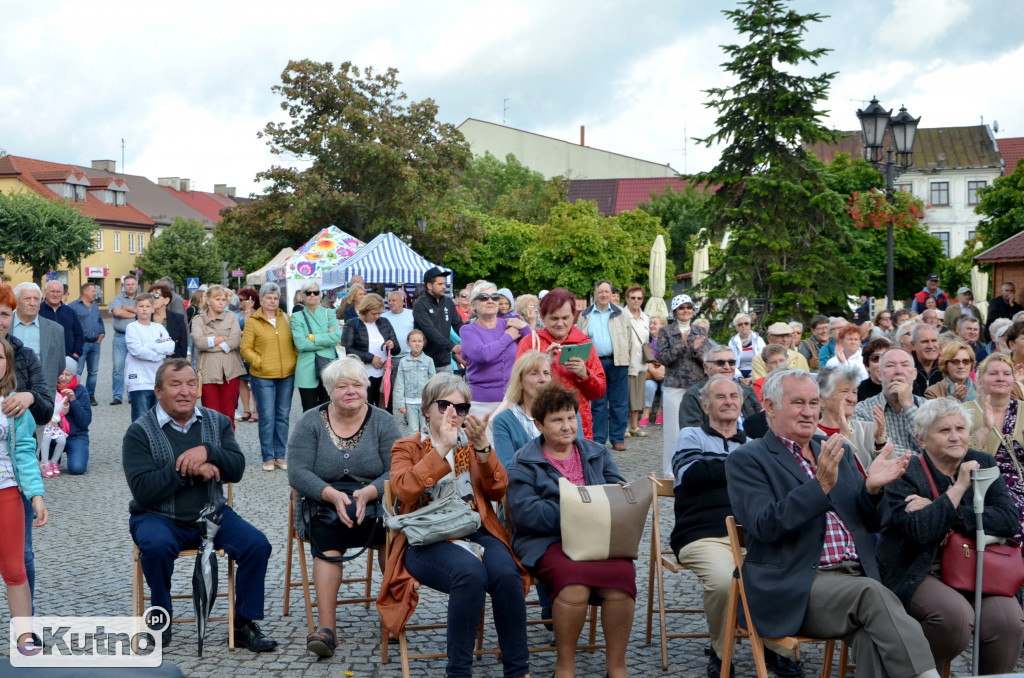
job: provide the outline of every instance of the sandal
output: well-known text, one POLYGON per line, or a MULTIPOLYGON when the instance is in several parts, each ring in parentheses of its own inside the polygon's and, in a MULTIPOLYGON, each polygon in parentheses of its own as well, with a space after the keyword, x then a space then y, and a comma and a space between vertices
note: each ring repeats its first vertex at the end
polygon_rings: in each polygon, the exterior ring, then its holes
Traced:
POLYGON ((243 411, 243 415, 237 419, 240 422, 248 422, 252 421, 252 417, 251 412, 243 411))
POLYGON ((334 632, 327 628, 320 628, 314 633, 307 635, 307 650, 320 657, 325 658, 329 658, 334 655, 336 644, 334 632))
POLYGON ((630 435, 634 437, 649 437, 649 432, 641 430, 638 426, 638 428, 629 430, 630 435))

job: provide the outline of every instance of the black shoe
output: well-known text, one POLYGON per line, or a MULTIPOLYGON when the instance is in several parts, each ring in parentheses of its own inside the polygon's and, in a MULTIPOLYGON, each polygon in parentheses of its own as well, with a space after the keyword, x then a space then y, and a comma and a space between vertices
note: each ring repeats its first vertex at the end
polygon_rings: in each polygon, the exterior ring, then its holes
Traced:
POLYGON ((778 678, 800 678, 804 675, 800 664, 792 659, 778 654, 765 648, 764 656, 766 665, 769 671, 773 672, 778 678))
POLYGON ((172 633, 171 626, 168 624, 167 628, 162 631, 162 649, 167 649, 171 645, 172 637, 172 633))
MULTIPOLYGON (((712 647, 707 647, 704 651, 705 655, 709 657, 709 662, 707 668, 707 674, 708 678, 720 678, 722 665, 722 661, 712 647)), ((734 663, 730 662, 730 675, 735 675, 734 663)))
POLYGON ((114 398, 110 403, 111 406, 115 406, 120 405, 122 404, 122 400, 118 398, 114 398))
POLYGON ((93 408, 94 407, 98 406, 98 403, 94 397, 90 397, 90 404, 93 408))
POLYGON ((235 624, 235 643, 253 652, 264 652, 276 649, 278 642, 265 636, 255 621, 239 617, 236 617, 235 624))

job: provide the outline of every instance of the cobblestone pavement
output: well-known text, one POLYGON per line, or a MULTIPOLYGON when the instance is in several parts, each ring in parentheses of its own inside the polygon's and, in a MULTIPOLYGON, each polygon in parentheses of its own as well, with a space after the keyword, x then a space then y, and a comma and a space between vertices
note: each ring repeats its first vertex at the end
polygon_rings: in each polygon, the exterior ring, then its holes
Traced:
MULTIPOLYGON (((130 422, 130 405, 111 406, 111 346, 104 342, 92 431, 89 473, 76 477, 65 475, 45 482, 51 523, 35 532, 37 613, 51 615, 130 615, 132 544, 128 531, 128 489, 120 466, 121 439, 130 422)), ((266 580, 266 617, 261 624, 265 632, 281 644, 276 652, 256 655, 244 649, 227 650, 227 623, 213 621, 208 628, 203 659, 196 658, 196 632, 191 624, 175 625, 174 643, 164 656, 179 665, 188 676, 261 675, 344 676, 401 676, 396 644, 386 665, 381 663, 380 627, 375 609, 354 605, 339 607, 339 648, 334 658, 318 661, 305 650, 306 627, 301 587, 293 589, 290 616, 282 616, 289 489, 285 471, 262 472, 256 424, 238 423, 237 436, 249 462, 246 475, 234 489, 234 505, 239 514, 264 531, 274 547, 266 580)), ((656 618, 652 645, 645 644, 649 534, 648 526, 638 563, 638 598, 628 659, 632 676, 689 676, 703 678, 707 661, 703 653, 706 639, 669 641, 670 670, 662 672, 656 618)), ((651 426, 649 438, 627 439, 628 451, 614 454, 626 478, 636 478, 659 469, 661 456, 661 426, 651 426)), ((668 577, 669 607, 701 608, 698 580, 686 573, 668 577)), ((444 620, 446 613, 445 597, 424 589, 413 621, 444 620)), ((603 676, 603 652, 577 654, 578 676, 603 676)), ((430 652, 444 652, 444 631, 409 636, 411 647, 430 652)), ((444 675, 444 660, 420 660, 412 662, 412 676, 444 675)), ((551 676, 554 668, 554 653, 532 655, 532 676, 551 676)), ((501 664, 492 654, 476 661, 475 676, 502 676, 501 664)), ((706 631, 702 615, 669 620, 671 630, 706 631)), ((179 561, 175 577, 175 592, 190 592, 191 562, 179 561)), ((737 648, 736 676, 755 675, 748 645, 737 648)), ((802 649, 808 678, 820 671, 820 648, 812 645, 802 649)), ((551 636, 539 626, 530 628, 530 646, 548 645, 551 636)), ((673 520, 670 502, 663 499, 663 533, 667 537, 673 520)), ((969 675, 969 655, 964 655, 954 668, 956 674, 969 675)), ((488 609, 486 645, 497 646, 488 609)), ((0 629, 0 651, 7 653, 7 623, 0 629)), ((191 601, 178 601, 182 616, 191 611, 191 601)), ((226 604, 219 600, 213 614, 226 614, 226 604)), ((297 392, 293 401, 293 421, 300 413, 297 392)), ((374 566, 374 593, 379 588, 380 574, 374 566)), ((0 608, 7 614, 5 595, 0 588, 0 608)), ((348 565, 346 575, 363 567, 358 566, 348 565)))

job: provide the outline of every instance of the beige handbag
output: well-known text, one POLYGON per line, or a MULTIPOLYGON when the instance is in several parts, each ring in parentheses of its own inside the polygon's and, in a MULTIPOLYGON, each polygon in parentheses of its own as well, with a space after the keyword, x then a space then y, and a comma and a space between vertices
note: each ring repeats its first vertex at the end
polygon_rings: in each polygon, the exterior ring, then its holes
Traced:
POLYGON ((563 477, 559 479, 562 545, 563 552, 573 561, 598 561, 623 558, 636 560, 653 495, 652 481, 648 476, 628 484, 574 485, 563 477))

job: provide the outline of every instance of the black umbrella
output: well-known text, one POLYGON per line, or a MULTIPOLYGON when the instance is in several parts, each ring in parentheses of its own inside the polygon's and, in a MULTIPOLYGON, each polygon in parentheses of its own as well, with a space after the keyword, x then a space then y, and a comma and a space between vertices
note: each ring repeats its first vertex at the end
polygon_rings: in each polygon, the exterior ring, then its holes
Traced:
POLYGON ((202 656, 203 644, 207 622, 216 598, 218 585, 217 562, 214 545, 214 540, 224 515, 213 506, 208 504, 201 512, 197 522, 202 535, 202 540, 198 549, 192 578, 194 606, 198 638, 198 656, 202 656))

